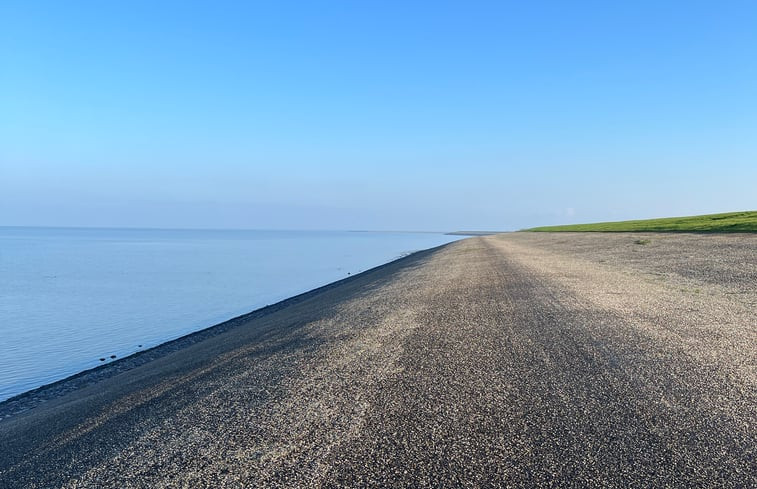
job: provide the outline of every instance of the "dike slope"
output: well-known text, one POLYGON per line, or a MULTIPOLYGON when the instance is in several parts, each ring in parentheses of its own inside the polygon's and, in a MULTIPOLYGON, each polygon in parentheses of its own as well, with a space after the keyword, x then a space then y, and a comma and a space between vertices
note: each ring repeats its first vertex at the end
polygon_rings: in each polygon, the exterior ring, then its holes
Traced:
POLYGON ((381 486, 736 487, 756 487, 757 407, 757 235, 583 234, 512 233, 464 240, 411 256, 328 287, 150 361, 72 391, 0 422, 0 487, 339 487, 381 486))

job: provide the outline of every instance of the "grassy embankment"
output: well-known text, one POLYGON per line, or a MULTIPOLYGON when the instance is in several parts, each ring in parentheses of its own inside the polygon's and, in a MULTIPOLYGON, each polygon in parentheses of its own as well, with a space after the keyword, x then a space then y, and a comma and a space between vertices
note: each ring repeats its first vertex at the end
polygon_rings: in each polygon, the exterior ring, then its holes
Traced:
POLYGON ((536 227, 524 230, 538 232, 757 232, 757 211, 745 211, 726 213, 694 216, 638 220, 584 224, 536 227))

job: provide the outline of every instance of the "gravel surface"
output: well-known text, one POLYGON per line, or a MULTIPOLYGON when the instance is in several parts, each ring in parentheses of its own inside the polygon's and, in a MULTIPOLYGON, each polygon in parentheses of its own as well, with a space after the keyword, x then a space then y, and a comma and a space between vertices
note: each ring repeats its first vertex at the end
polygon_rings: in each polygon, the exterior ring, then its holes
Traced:
POLYGON ((400 260, 237 322, 219 333, 68 391, 0 421, 0 487, 757 487, 757 235, 727 235, 516 233, 467 239, 400 260))

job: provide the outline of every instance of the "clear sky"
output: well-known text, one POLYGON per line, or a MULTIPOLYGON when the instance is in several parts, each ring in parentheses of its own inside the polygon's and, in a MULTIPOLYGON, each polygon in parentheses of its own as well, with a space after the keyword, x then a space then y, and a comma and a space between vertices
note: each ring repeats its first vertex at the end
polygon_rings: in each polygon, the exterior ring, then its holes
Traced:
POLYGON ((757 1, 514 2, 437 1, 105 2, 4 0, 0 6, 0 225, 24 225, 313 229, 514 229, 535 225, 757 209, 757 1))

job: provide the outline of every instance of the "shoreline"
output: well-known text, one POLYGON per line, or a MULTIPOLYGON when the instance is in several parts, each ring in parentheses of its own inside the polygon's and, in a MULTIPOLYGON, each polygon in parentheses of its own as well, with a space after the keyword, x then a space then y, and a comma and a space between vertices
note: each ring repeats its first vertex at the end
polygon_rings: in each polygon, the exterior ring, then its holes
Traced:
POLYGON ((692 487, 753 487, 757 481, 754 459, 756 389, 754 307, 757 300, 757 235, 581 234, 512 233, 467 239, 422 251, 240 317, 209 331, 219 332, 131 369, 81 387, 0 422, 0 487, 403 487, 478 486, 494 481, 503 486, 692 487))
POLYGON ((384 263, 355 274, 284 299, 275 303, 267 305, 164 342, 142 351, 138 351, 105 364, 86 369, 58 380, 15 395, 0 402, 0 422, 31 410, 44 403, 118 375, 210 338, 224 333, 255 319, 269 315, 354 280, 405 260, 435 251, 455 242, 454 241, 434 247, 407 253, 384 263))

